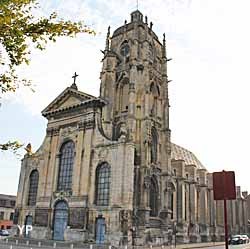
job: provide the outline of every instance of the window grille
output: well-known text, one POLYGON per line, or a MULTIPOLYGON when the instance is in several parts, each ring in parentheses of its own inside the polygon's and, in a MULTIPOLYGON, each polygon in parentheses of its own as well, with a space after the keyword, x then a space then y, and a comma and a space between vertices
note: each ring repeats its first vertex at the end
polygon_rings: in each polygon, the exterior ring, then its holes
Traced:
POLYGON ((107 163, 103 163, 97 168, 96 173, 96 205, 104 206, 108 206, 109 204, 110 191, 111 173, 110 167, 107 163))

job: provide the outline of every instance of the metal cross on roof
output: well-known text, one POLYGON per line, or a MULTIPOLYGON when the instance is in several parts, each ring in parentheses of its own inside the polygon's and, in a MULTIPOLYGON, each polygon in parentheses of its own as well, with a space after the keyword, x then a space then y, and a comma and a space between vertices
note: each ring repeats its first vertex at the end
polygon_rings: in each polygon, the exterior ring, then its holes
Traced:
POLYGON ((76 74, 76 71, 72 77, 74 80, 73 84, 77 83, 76 82, 76 78, 80 75, 76 74))

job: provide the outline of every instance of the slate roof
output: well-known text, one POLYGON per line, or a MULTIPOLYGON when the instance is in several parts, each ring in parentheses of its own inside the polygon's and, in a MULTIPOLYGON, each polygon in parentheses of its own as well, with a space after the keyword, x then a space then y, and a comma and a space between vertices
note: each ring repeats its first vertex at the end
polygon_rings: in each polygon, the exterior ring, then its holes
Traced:
POLYGON ((171 159, 178 160, 184 160, 186 165, 196 165, 198 169, 206 169, 202 164, 192 152, 180 146, 173 143, 171 143, 171 148, 172 150, 171 155, 171 159))

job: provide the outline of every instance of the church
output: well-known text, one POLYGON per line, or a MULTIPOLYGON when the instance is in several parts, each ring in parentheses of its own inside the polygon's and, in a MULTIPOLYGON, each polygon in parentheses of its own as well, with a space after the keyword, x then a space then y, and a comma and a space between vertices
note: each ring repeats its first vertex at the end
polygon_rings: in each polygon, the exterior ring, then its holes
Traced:
MULTIPOLYGON (((160 40, 153 30, 153 24, 138 10, 131 13, 131 20, 125 23, 111 34, 109 27, 103 56, 99 97, 92 96, 79 90, 74 78, 73 84, 68 87, 42 111, 42 115, 48 120, 46 134, 43 143, 35 153, 27 153, 22 161, 14 220, 16 224, 32 225, 33 229, 28 236, 32 238, 72 241, 95 242, 99 244, 108 243, 115 246, 123 245, 168 244, 175 240, 181 243, 222 240, 223 236, 223 203, 213 201, 212 176, 192 152, 171 142, 171 131, 169 125, 169 102, 167 65, 168 61, 165 34, 160 40)), ((229 228, 231 232, 246 232, 247 223, 246 202, 239 188, 237 192, 238 199, 229 203, 231 216, 229 228)))

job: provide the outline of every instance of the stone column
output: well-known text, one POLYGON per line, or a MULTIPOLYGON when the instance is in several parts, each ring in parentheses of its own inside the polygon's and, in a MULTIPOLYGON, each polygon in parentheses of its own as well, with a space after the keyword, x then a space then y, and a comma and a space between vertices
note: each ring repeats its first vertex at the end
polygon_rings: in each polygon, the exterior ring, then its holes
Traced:
MULTIPOLYGON (((59 169, 60 159, 60 155, 58 152, 55 157, 56 157, 55 160, 54 169, 53 184, 52 190, 53 192, 57 190, 58 178, 59 169)), ((74 179, 73 177, 72 181, 73 183, 73 179, 74 179)))
POLYGON ((196 219, 197 215, 196 213, 197 207, 196 209, 197 205, 197 198, 196 187, 194 182, 193 181, 190 185, 190 211, 191 209, 190 218, 190 223, 194 224, 196 223, 196 219))
POLYGON ((41 196, 46 196, 46 189, 48 177, 49 166, 51 157, 51 152, 50 154, 51 148, 51 144, 53 136, 52 135, 52 129, 47 129, 47 132, 46 137, 44 141, 45 149, 44 147, 45 153, 44 162, 44 166, 41 172, 42 174, 42 179, 41 186, 42 190, 41 192, 41 196))
POLYGON ((83 137, 84 137, 83 133, 84 133, 83 129, 80 129, 77 135, 77 142, 75 150, 76 153, 75 158, 73 173, 72 180, 73 178, 72 184, 73 196, 77 196, 80 195, 81 176, 82 170, 82 162, 83 144, 83 137))
POLYGON ((46 188, 45 195, 47 196, 51 196, 53 195, 53 191, 55 174, 59 174, 55 170, 57 154, 59 153, 58 148, 59 133, 59 129, 58 128, 54 128, 56 129, 53 129, 51 145, 50 154, 50 159, 48 167, 48 170, 46 188))
POLYGON ((89 195, 89 200, 92 205, 94 194, 94 185, 95 169, 97 165, 94 165, 91 167, 90 157, 91 155, 92 139, 93 135, 93 129, 85 129, 85 134, 81 133, 83 137, 82 145, 84 149, 83 157, 81 161, 81 167, 80 186, 80 190, 79 192, 81 196, 84 195, 89 195), (90 169, 92 168, 92 172, 90 169), (93 185, 92 187, 90 186, 93 185))
POLYGON ((200 201, 199 206, 200 212, 199 210, 200 215, 199 217, 200 219, 199 218, 200 223, 204 224, 205 226, 207 223, 207 213, 208 209, 207 202, 207 188, 205 187, 201 187, 200 190, 200 201))
POLYGON ((183 180, 177 178, 177 222, 182 222, 184 221, 185 209, 184 211, 185 201, 185 188, 184 181, 181 181, 183 180))

